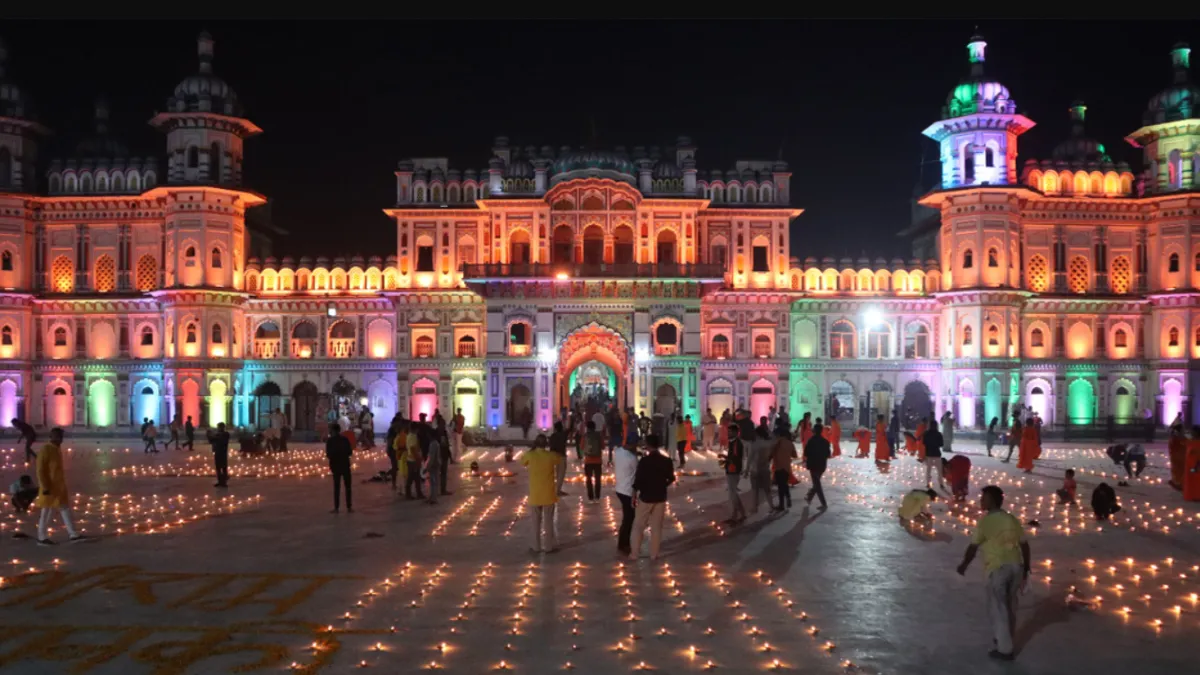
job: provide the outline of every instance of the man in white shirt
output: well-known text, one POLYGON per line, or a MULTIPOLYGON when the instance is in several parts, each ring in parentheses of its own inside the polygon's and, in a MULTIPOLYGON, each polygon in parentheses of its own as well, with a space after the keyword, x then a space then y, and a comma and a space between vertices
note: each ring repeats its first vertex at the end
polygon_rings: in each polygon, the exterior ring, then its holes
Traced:
POLYGON ((614 471, 616 485, 615 489, 622 508, 622 518, 618 536, 618 551, 627 557, 631 552, 631 536, 635 512, 633 500, 634 492, 633 484, 636 473, 638 458, 634 448, 628 447, 629 443, 625 442, 614 452, 614 471))

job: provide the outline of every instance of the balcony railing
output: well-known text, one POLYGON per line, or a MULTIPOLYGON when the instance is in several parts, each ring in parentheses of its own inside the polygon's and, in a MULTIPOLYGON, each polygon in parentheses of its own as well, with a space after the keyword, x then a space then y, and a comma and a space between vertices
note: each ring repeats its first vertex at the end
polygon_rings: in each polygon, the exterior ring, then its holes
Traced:
POLYGON ((463 277, 467 280, 518 278, 574 279, 585 278, 684 278, 702 280, 718 280, 723 279, 726 267, 722 264, 630 263, 606 263, 596 264, 574 263, 513 263, 509 264, 471 264, 463 266, 463 277))
POLYGON ((527 344, 510 344, 508 348, 508 353, 510 356, 525 357, 531 355, 531 346, 527 344))
POLYGON ((654 346, 654 351, 656 356, 672 356, 680 354, 678 345, 672 344, 658 344, 654 346))
POLYGON ((727 342, 722 343, 718 342, 714 342, 711 347, 711 357, 715 359, 726 359, 730 358, 730 354, 731 352, 729 343, 727 342))
POLYGON ((290 341, 290 350, 293 357, 297 358, 308 359, 316 356, 317 346, 316 339, 312 338, 297 338, 290 341))
POLYGON ((331 358, 352 358, 355 356, 356 338, 330 338, 328 341, 328 356, 331 358))
POLYGON ((253 342, 253 357, 257 359, 274 359, 280 357, 281 343, 280 339, 255 339, 253 342))
POLYGON ((432 358, 434 355, 434 345, 432 340, 418 340, 415 345, 414 354, 415 358, 432 358))
POLYGON ((476 343, 466 343, 460 342, 457 346, 457 358, 474 358, 477 356, 476 343))

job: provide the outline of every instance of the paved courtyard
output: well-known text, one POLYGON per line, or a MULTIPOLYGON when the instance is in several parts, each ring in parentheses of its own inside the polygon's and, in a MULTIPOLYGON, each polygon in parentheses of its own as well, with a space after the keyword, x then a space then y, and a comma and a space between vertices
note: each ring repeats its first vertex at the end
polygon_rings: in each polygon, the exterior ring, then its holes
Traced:
MULTIPOLYGON (((487 477, 453 476, 454 495, 433 506, 398 499, 385 484, 360 482, 387 464, 381 452, 357 452, 353 514, 334 514, 321 451, 306 445, 284 457, 233 458, 230 490, 212 489, 209 448, 147 456, 122 444, 68 441, 67 473, 78 520, 93 542, 47 547, 11 535, 33 532, 33 516, 15 516, 6 504, 0 524, 0 673, 122 674, 415 672, 430 669, 459 673, 761 672, 824 673, 1146 673, 1178 671, 1193 662, 1200 627, 1200 515, 1165 485, 1165 452, 1155 445, 1144 482, 1119 491, 1126 509, 1103 528, 1076 511, 1055 509, 1052 496, 1066 467, 1078 467, 1082 501, 1114 468, 1097 445, 1051 445, 1031 478, 984 456, 980 446, 959 442, 975 462, 971 498, 988 481, 1005 487, 1011 509, 1040 524, 1032 540, 1037 577, 1021 600, 1016 662, 990 662, 981 560, 962 578, 955 574, 975 513, 936 505, 932 529, 906 531, 893 515, 901 495, 923 479, 923 468, 906 457, 882 472, 869 460, 835 458, 827 478, 828 512, 798 507, 782 517, 758 516, 731 530, 720 523, 729 513, 715 458, 697 458, 672 494, 664 557, 655 565, 614 557, 619 507, 608 484, 602 504, 587 505, 576 468, 559 516, 560 553, 530 556, 523 470, 492 449, 472 450, 487 477), (1097 608, 1069 608, 1065 600, 1072 585, 1097 608)), ((0 451, 5 486, 24 470, 19 453, 0 451)))

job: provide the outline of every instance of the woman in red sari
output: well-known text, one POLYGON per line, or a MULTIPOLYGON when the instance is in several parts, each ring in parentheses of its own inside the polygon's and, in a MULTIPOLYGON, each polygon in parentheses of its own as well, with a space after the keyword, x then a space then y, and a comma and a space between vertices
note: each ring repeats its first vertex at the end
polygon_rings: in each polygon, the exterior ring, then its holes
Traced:
POLYGON ((925 458, 925 448, 923 440, 927 428, 927 424, 923 418, 919 423, 914 433, 914 451, 919 460, 923 461, 925 458))
POLYGON ((1016 468, 1022 469, 1026 473, 1032 473, 1034 465, 1033 463, 1041 454, 1038 438, 1039 433, 1032 419, 1023 428, 1019 449, 1019 460, 1016 468))
POLYGON ((886 462, 890 461, 891 451, 887 438, 887 426, 882 415, 878 415, 875 427, 875 461, 880 462, 886 462))

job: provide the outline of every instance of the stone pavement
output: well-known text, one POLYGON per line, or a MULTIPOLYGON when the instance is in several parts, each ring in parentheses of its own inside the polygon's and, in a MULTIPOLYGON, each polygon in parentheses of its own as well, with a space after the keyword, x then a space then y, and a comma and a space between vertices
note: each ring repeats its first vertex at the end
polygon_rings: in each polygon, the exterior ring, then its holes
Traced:
MULTIPOLYGON (((1052 504, 1065 467, 1078 467, 1082 502, 1113 467, 1097 446, 1050 446, 1032 477, 984 456, 979 446, 958 443, 973 459, 972 502, 986 481, 1004 486, 1012 510, 1040 524, 1031 541, 1038 575, 1021 600, 1017 662, 991 662, 980 559, 963 579, 954 573, 976 513, 939 504, 932 528, 906 531, 894 517, 900 496, 923 481, 924 469, 907 457, 881 471, 873 462, 843 457, 832 460, 825 484, 831 507, 826 513, 798 506, 780 518, 761 514, 732 530, 721 523, 728 513, 723 479, 713 457, 696 457, 672 494, 664 557, 655 565, 614 556, 619 507, 608 483, 603 502, 587 505, 576 469, 559 513, 561 552, 531 557, 522 467, 504 463, 497 449, 474 450, 487 477, 452 477, 454 494, 434 506, 399 499, 384 484, 360 482, 387 464, 381 452, 358 452, 354 489, 356 513, 329 514, 331 495, 319 448, 308 445, 284 457, 233 459, 231 488, 212 489, 208 447, 150 455, 105 442, 73 445, 66 464, 79 522, 99 539, 89 543, 40 547, 12 532, 33 533, 33 517, 0 510, 0 673, 126 674, 415 672, 431 669, 457 673, 769 672, 816 673, 1149 673, 1177 671, 1194 661, 1200 618, 1200 541, 1198 509, 1165 486, 1164 450, 1154 447, 1144 482, 1118 491, 1126 508, 1106 527, 1052 504), (1073 585, 1083 597, 1100 599, 1097 609, 1069 609, 1064 599, 1073 585)), ((5 486, 24 470, 18 450, 3 450, 0 461, 5 486)))

